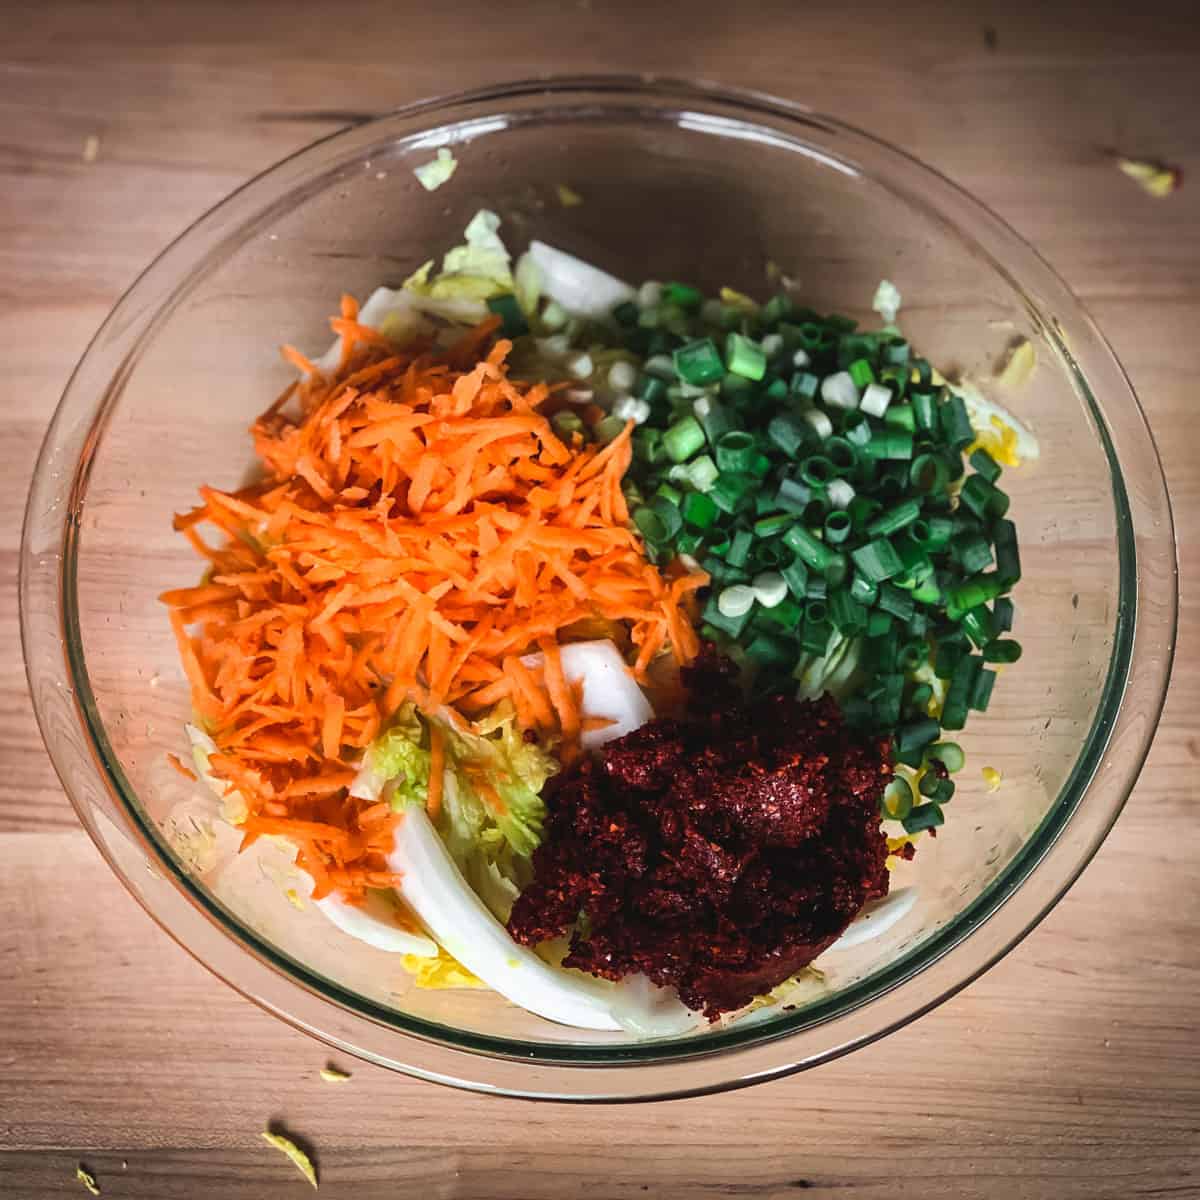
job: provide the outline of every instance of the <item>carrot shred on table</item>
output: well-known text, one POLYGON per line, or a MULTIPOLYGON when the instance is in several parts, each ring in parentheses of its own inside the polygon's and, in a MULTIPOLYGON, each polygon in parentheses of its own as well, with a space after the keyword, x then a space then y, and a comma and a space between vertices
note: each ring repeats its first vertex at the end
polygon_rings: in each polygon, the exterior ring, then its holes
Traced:
POLYGON ((168 752, 166 756, 168 762, 181 776, 196 783, 197 777, 194 771, 187 767, 176 754, 172 752, 168 752))
MULTIPOLYGON (((483 322, 445 352, 417 342, 399 350, 377 331, 359 324, 357 302, 346 296, 331 325, 341 338, 339 367, 325 370, 290 348, 283 355, 305 375, 267 407, 250 430, 262 469, 260 481, 233 492, 201 487, 199 505, 173 521, 207 564, 204 583, 163 592, 196 711, 218 746, 208 767, 247 801, 243 844, 267 834, 291 837, 319 895, 336 888, 353 899, 386 871, 394 822, 364 817, 370 804, 347 795, 356 763, 403 703, 412 700, 430 716, 447 706, 466 720, 504 699, 513 704, 521 727, 559 738, 564 758, 577 754, 579 734, 598 726, 583 719, 576 690, 566 685, 557 648, 589 623, 627 631, 638 676, 663 652, 686 664, 699 650, 693 623, 694 590, 708 581, 699 571, 666 579, 646 560, 638 533, 631 527, 620 483, 632 457, 631 423, 605 447, 560 440, 545 414, 560 402, 552 388, 507 377, 508 340, 496 337, 498 318, 483 322), (215 526, 225 543, 200 537, 203 523, 215 526), (535 671, 521 660, 540 649, 543 666, 535 671)), ((434 783, 428 803, 435 813, 442 797, 434 783)))

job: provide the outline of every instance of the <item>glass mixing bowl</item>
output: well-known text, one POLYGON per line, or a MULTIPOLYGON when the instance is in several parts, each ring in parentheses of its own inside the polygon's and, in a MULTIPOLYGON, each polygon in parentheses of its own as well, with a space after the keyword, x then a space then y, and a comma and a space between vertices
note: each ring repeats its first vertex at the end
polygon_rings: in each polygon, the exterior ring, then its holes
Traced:
POLYGON ((182 946, 249 998, 341 1049, 425 1078, 524 1096, 601 1099, 682 1095, 768 1078, 832 1058, 904 1024, 966 984, 1019 940, 1056 902, 1099 846, 1134 784, 1161 709, 1174 637, 1177 586, 1170 510, 1155 450, 1132 391, 1109 347, 1063 283, 1009 228, 970 197, 908 156, 838 122, 775 99, 675 83, 605 78, 525 82, 419 104, 321 141, 240 189, 173 244, 118 303, 73 376, 45 441, 28 509, 22 560, 22 620, 29 679, 45 742, 83 823, 126 887, 182 946), (330 341, 326 319, 344 290, 362 297, 448 248, 481 205, 500 213, 511 249, 540 237, 633 280, 677 278, 764 294, 772 261, 807 305, 865 316, 881 276, 901 288, 904 334, 940 367, 985 381, 1016 337, 1032 342, 1038 366, 1026 385, 1001 399, 1036 430, 1042 456, 1007 474, 1026 572, 1015 594, 1024 660, 1004 673, 990 709, 964 735, 969 765, 944 825, 904 870, 918 900, 885 934, 821 957, 826 979, 785 1011, 765 1009, 736 1024, 649 1043, 551 1025, 486 992, 417 990, 393 957, 345 937, 316 912, 290 905, 279 882, 282 864, 233 854, 211 797, 170 769, 167 752, 186 754, 187 691, 159 592, 197 579, 197 560, 170 520, 193 503, 197 484, 238 487, 252 462, 246 425, 291 377, 276 349, 284 341, 318 352, 330 341), (411 172, 444 145, 453 146, 460 167, 441 191, 424 192, 411 172), (555 199, 560 182, 584 198, 570 208, 555 199), (1000 791, 988 792, 980 767, 1002 772, 1000 791))

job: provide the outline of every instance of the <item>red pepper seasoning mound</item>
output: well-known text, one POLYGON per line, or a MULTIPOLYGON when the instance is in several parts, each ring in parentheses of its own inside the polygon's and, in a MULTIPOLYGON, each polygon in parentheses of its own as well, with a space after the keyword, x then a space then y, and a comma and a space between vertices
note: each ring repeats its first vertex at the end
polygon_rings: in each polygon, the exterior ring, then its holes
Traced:
POLYGON ((544 793, 548 814, 545 840, 534 855, 534 880, 516 900, 508 926, 515 939, 529 946, 572 932, 565 964, 614 980, 640 971, 660 985, 676 987, 684 1003, 714 1019, 786 980, 836 940, 866 902, 887 894, 886 841, 880 829, 879 798, 892 773, 886 743, 846 728, 834 701, 800 702, 779 695, 743 700, 730 665, 709 652, 685 673, 690 705, 681 720, 655 720, 551 778, 544 793))

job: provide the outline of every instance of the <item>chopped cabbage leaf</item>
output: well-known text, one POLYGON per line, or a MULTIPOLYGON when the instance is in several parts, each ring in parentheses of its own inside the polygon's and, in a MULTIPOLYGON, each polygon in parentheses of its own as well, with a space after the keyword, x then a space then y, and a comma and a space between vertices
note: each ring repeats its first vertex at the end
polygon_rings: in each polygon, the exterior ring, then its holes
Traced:
MULTIPOLYGON (((404 282, 402 290, 411 295, 433 301, 473 302, 471 317, 463 316, 467 320, 483 319, 487 308, 482 302, 495 295, 512 292, 514 287, 510 254, 499 235, 500 217, 488 210, 479 210, 464 229, 464 243, 449 250, 444 256, 441 273, 434 275, 432 261, 425 263, 404 282)), ((436 308, 418 304, 428 311, 437 312, 436 308)), ((450 319, 463 319, 442 311, 450 319)))
POLYGON ((888 323, 894 323, 902 302, 902 297, 900 292, 893 283, 885 279, 880 281, 872 301, 872 308, 888 323))
MULTIPOLYGON (((456 865, 479 897, 498 918, 505 920, 520 889, 532 878, 531 856, 542 839, 545 810, 540 794, 547 778, 557 769, 556 760, 538 745, 527 743, 515 723, 515 712, 506 704, 482 720, 473 733, 448 723, 443 726, 448 753, 441 808, 436 820, 437 830, 456 865)), ((402 707, 393 724, 370 746, 351 789, 351 796, 371 801, 386 797, 395 809, 426 804, 431 756, 426 721, 411 703, 402 707)))
POLYGON ((447 182, 456 171, 458 163, 452 152, 447 147, 440 147, 434 159, 413 169, 413 173, 424 188, 432 192, 447 182))
POLYGON ((439 954, 432 958, 421 958, 409 955, 402 959, 403 966, 414 978, 415 986, 422 989, 435 990, 466 988, 482 989, 488 986, 443 949, 439 948, 439 954))
POLYGON ((378 801, 388 786, 390 803, 398 810, 409 802, 424 803, 428 790, 430 754, 428 749, 421 747, 425 729, 411 701, 400 708, 392 726, 371 744, 350 790, 351 796, 373 802, 378 801))
POLYGON ((582 196, 566 184, 560 183, 556 185, 556 192, 560 205, 565 208, 575 207, 580 205, 584 202, 582 196))
POLYGON ((290 1159, 315 1190, 319 1187, 315 1170, 310 1157, 290 1139, 282 1135, 265 1130, 261 1135, 264 1141, 277 1149, 290 1159))
POLYGON ((221 816, 232 825, 239 825, 246 819, 249 810, 245 799, 231 784, 213 775, 209 768, 209 756, 218 750, 214 740, 196 724, 190 723, 184 726, 192 747, 193 762, 200 778, 219 799, 221 816))
POLYGON ((541 292, 541 273, 532 256, 527 251, 518 258, 514 273, 514 293, 522 312, 528 317, 536 316, 541 292))

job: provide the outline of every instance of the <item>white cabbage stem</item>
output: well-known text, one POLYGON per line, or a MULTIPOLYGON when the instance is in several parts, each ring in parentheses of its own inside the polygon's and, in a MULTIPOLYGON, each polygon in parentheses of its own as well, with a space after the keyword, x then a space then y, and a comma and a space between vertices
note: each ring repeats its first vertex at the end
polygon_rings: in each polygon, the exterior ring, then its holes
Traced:
MULTIPOLYGON (((516 943, 465 880, 424 810, 410 805, 397 828, 388 866, 402 877, 397 890, 442 947, 462 965, 511 1002, 535 1014, 566 1026, 613 1032, 621 1028, 610 1012, 612 985, 550 966, 532 951, 516 943)), ((446 773, 446 787, 454 786, 451 772, 446 773)))

